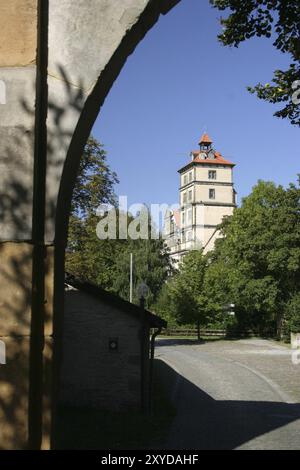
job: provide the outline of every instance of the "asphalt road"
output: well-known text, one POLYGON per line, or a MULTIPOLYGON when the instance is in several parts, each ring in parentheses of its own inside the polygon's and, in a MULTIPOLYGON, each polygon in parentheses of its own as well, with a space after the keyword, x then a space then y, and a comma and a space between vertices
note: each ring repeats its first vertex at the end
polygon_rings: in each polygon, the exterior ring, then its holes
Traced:
POLYGON ((159 340, 156 351, 156 357, 162 361, 163 376, 177 410, 177 414, 172 425, 166 442, 161 444, 161 448, 172 449, 300 449, 300 365, 292 364, 290 350, 270 341, 260 340, 219 341, 199 344, 185 340, 159 340))

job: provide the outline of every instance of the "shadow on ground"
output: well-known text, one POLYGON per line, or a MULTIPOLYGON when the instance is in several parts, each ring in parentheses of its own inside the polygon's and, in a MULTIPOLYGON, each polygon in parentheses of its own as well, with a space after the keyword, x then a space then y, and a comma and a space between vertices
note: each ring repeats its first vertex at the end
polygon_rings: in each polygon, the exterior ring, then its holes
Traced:
MULTIPOLYGON (((290 404, 278 402, 240 401, 217 401, 178 373, 163 361, 155 359, 155 376, 154 407, 151 415, 145 417, 138 413, 133 413, 128 410, 122 413, 99 410, 74 409, 61 409, 59 420, 59 449, 169 449, 176 450, 190 449, 205 450, 234 449, 247 443, 257 437, 266 435, 270 432, 292 423, 300 418, 300 404, 290 404)), ((290 444, 291 448, 295 448, 295 440, 290 444)), ((270 438, 267 446, 270 448, 270 438)))
POLYGON ((175 410, 167 393, 167 388, 165 388, 161 381, 161 367, 163 363, 155 359, 154 362, 154 372, 153 395, 151 412, 145 415, 135 410, 128 410, 116 411, 70 407, 59 406, 56 440, 58 449, 86 450, 87 449, 101 450, 112 449, 145 449, 158 446, 158 442, 164 441, 169 433, 171 423, 175 415, 175 410))
POLYGON ((161 377, 165 388, 172 397, 176 407, 177 415, 174 421, 168 438, 157 447, 161 449, 196 449, 203 450, 234 449, 257 437, 284 426, 300 418, 300 404, 290 404, 279 402, 235 401, 217 401, 179 374, 162 361, 159 367, 161 377))

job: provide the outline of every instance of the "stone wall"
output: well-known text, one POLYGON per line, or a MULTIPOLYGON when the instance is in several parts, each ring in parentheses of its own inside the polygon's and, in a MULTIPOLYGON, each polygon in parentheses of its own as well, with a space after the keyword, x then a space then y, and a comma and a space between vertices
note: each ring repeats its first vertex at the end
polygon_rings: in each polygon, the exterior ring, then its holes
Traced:
MULTIPOLYGON (((60 366, 60 320, 63 315, 63 286, 64 252, 66 241, 70 200, 82 150, 95 120, 108 93, 128 57, 162 13, 167 13, 179 0, 61 0, 9 0, 0 3, 0 264, 0 336, 5 339, 8 352, 8 364, 0 366, 0 445, 6 448, 40 447, 42 427, 44 448, 49 446, 50 385, 49 374, 52 364, 52 319, 54 316, 54 382, 60 366), (44 404, 41 416, 39 410, 41 398, 44 404), (28 394, 32 408, 28 414, 28 394)), ((54 385, 52 399, 57 390, 54 385)))

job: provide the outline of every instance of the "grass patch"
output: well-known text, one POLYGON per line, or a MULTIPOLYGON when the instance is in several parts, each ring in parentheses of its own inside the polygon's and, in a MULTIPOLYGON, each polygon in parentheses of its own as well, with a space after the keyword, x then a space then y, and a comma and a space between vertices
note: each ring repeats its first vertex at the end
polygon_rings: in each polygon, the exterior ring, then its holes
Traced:
POLYGON ((175 414, 175 410, 169 399, 166 389, 163 385, 155 363, 154 368, 153 401, 152 412, 148 415, 143 415, 138 412, 129 411, 123 412, 115 412, 103 410, 80 408, 61 407, 59 411, 58 420, 57 448, 62 449, 121 449, 125 450, 150 448, 159 442, 163 441, 168 432, 170 426, 175 414))

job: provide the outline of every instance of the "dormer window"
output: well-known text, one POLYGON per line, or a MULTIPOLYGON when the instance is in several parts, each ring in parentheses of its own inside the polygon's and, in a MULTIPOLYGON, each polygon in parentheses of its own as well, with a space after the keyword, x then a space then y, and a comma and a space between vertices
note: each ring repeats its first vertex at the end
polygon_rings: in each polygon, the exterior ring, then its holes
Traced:
POLYGON ((208 153, 207 157, 212 160, 215 159, 215 153, 213 149, 214 148, 211 148, 208 153))

